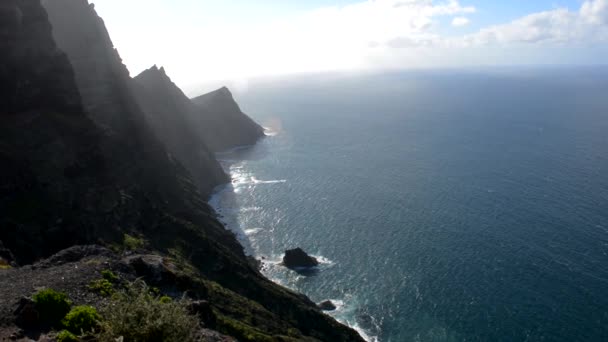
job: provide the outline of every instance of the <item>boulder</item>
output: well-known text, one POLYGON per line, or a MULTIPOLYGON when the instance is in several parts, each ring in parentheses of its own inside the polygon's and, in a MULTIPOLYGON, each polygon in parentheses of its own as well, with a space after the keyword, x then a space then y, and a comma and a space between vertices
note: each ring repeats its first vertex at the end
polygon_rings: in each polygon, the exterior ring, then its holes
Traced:
POLYGON ((295 268, 308 268, 317 266, 320 264, 316 258, 310 256, 300 248, 285 251, 285 254, 283 258, 283 265, 290 269, 295 268))
POLYGON ((331 301, 329 299, 318 304, 318 306, 321 310, 326 311, 333 311, 337 309, 336 305, 331 301))
POLYGON ((17 306, 14 312, 15 317, 15 321, 19 327, 27 328, 36 327, 39 323, 39 314, 36 309, 35 304, 32 300, 28 298, 22 297, 17 304, 17 306))

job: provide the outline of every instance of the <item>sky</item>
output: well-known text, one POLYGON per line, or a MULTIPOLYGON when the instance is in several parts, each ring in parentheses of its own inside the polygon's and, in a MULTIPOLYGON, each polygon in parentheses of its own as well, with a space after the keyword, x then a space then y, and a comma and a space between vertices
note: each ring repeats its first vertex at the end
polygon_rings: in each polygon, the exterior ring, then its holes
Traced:
POLYGON ((133 76, 153 65, 163 66, 178 85, 188 87, 201 82, 217 80, 244 80, 252 77, 328 71, 367 71, 405 69, 517 65, 552 65, 559 64, 586 65, 605 64, 608 59, 608 0, 305 0, 90 0, 104 20, 115 45, 133 76))

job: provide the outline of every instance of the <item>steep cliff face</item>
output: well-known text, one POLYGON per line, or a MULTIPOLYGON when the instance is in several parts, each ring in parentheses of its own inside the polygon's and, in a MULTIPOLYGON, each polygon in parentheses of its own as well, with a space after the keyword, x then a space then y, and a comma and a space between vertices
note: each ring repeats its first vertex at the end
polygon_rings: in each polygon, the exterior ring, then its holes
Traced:
MULTIPOLYGON (((125 233, 141 237, 145 242, 142 252, 157 255, 153 259, 164 260, 155 267, 179 264, 178 268, 165 271, 170 275, 158 286, 209 302, 208 316, 200 317, 204 325, 243 340, 287 340, 362 341, 356 333, 321 313, 309 299, 270 282, 251 266, 236 238, 220 224, 197 190, 187 171, 172 159, 150 131, 121 72, 104 74, 96 87, 91 80, 84 83, 97 89, 80 98, 67 57, 54 45, 47 16, 38 0, 3 0, 0 4, 0 79, 3 95, 0 99, 0 238, 0 257, 14 264, 8 279, 40 279, 35 273, 56 274, 53 258, 40 267, 16 267, 28 264, 73 245, 91 243, 112 246, 121 243, 125 233)), ((28 286, 16 286, 16 296, 7 295, 7 288, 15 283, 3 283, 0 304, 0 328, 11 323, 12 306, 17 304, 3 300, 28 295, 28 286)), ((85 1, 73 0, 71 4, 83 11, 69 12, 74 20, 99 24, 98 18, 85 1)), ((103 69, 109 65, 105 57, 114 55, 99 50, 99 61, 88 55, 85 65, 97 65, 103 69)), ((88 79, 79 63, 73 61, 79 86, 88 79)), ((122 255, 108 251, 111 260, 120 261, 122 255)), ((75 286, 85 284, 75 292, 87 291, 85 283, 76 280, 75 286)), ((103 36, 90 36, 93 41, 104 40, 103 36)), ((58 287, 64 284, 51 277, 58 287)), ((51 0, 55 4, 68 2, 61 0, 51 0)))
POLYGON ((192 101, 198 109, 192 119, 196 126, 203 135, 209 147, 215 151, 221 151, 235 147, 254 144, 257 140, 264 136, 264 129, 245 114, 241 110, 228 89, 224 87, 212 92, 192 99, 192 101))
POLYGON ((168 149, 186 168, 197 183, 203 195, 208 196, 217 184, 230 181, 228 177, 224 172, 200 134, 198 134, 189 121, 195 110, 194 106, 184 94, 171 80, 166 74, 163 68, 158 68, 154 66, 134 78, 133 87, 138 101, 147 119, 155 133, 163 142, 168 149))
POLYGON ((124 134, 132 129, 132 121, 140 118, 142 113, 133 100, 128 86, 130 79, 128 70, 123 64, 118 52, 114 47, 103 21, 96 13, 93 4, 89 4, 87 0, 43 0, 42 4, 46 9, 53 27, 53 36, 59 48, 67 54, 75 72, 77 84, 82 96, 82 101, 87 112, 93 121, 105 129, 114 131, 118 134, 124 134))
MULTIPOLYGON (((0 208, 0 238, 8 255, 20 262, 28 262, 74 243, 80 237, 86 236, 88 232, 80 229, 79 224, 90 221, 87 215, 96 211, 96 201, 90 196, 97 192, 104 192, 111 184, 102 153, 99 133, 92 122, 84 114, 67 56, 57 49, 52 39, 46 13, 37 0, 7 0, 0 3, 0 84, 2 88, 0 99, 0 208)), ((94 230, 94 225, 88 229, 94 230)))

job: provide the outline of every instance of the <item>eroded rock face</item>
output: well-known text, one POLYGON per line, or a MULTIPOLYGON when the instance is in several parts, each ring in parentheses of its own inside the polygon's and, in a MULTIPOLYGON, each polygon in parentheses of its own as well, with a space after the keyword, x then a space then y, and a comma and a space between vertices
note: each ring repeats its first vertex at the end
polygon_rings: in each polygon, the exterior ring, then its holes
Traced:
POLYGON ((310 256, 300 248, 285 251, 285 254, 283 258, 283 263, 286 267, 291 268, 306 268, 318 266, 320 264, 316 258, 310 256))
POLYGON ((264 129, 245 114, 243 113, 230 92, 225 86, 217 90, 192 99, 192 102, 197 106, 197 111, 192 119, 198 129, 201 133, 209 147, 214 151, 221 151, 240 146, 252 145, 262 137, 264 136, 264 129))

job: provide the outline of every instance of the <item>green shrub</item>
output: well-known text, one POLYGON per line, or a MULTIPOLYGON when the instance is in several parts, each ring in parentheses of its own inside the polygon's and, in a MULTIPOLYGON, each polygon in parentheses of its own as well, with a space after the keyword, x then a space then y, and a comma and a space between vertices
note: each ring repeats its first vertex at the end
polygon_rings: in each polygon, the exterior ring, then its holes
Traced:
POLYGON ((128 234, 124 234, 123 240, 123 244, 126 249, 131 250, 136 250, 144 247, 145 243, 144 239, 134 237, 128 234))
POLYGON ((78 342, 79 340, 76 335, 66 330, 63 330, 57 334, 56 338, 57 342, 78 342))
POLYGON ((159 301, 162 303, 166 304, 171 302, 174 300, 171 297, 167 296, 163 296, 159 298, 159 301))
POLYGON ((77 334, 83 334, 93 332, 98 325, 99 325, 100 317, 97 311, 94 307, 88 306, 76 306, 68 313, 62 321, 63 326, 70 332, 77 334))
POLYGON ((114 283, 118 282, 119 278, 119 277, 110 270, 104 270, 101 272, 103 279, 104 279, 110 282, 114 283))
POLYGON ((99 279, 91 282, 88 286, 89 290, 100 294, 103 296, 111 296, 115 291, 112 283, 106 279, 99 279))
POLYGON ((177 301, 161 301, 158 296, 154 296, 144 282, 138 281, 129 286, 125 291, 118 292, 113 296, 113 300, 102 311, 104 319, 99 337, 100 341, 113 341, 121 335, 125 341, 152 341, 183 342, 194 341, 199 328, 198 318, 188 313, 185 300, 177 301))
POLYGON ((48 324, 55 325, 61 321, 70 310, 72 303, 66 294, 50 289, 43 289, 34 294, 33 299, 41 321, 48 324))

